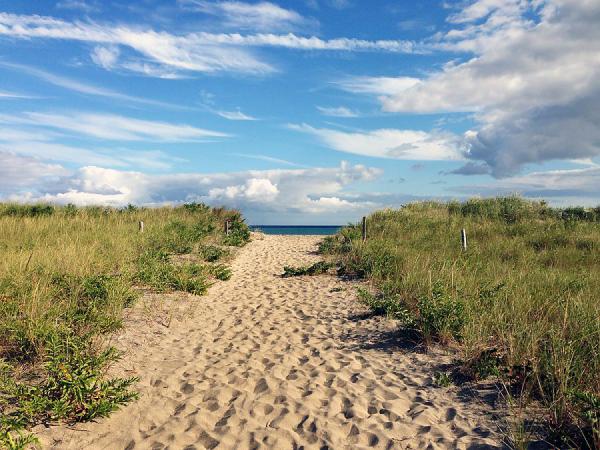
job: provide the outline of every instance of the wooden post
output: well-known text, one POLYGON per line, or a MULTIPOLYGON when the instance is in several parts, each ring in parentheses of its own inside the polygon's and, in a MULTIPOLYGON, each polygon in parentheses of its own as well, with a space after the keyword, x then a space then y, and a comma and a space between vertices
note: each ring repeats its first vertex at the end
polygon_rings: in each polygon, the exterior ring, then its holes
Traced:
POLYGON ((465 251, 467 250, 467 239, 466 230, 463 228, 461 231, 461 238, 462 250, 465 251))
POLYGON ((143 233, 144 229, 144 223, 143 221, 139 221, 139 232, 143 233))
POLYGON ((367 238, 367 220, 366 216, 363 216, 362 221, 362 241, 365 242, 367 238))
POLYGON ((224 229, 226 235, 229 235, 230 233, 230 220, 225 220, 224 229))

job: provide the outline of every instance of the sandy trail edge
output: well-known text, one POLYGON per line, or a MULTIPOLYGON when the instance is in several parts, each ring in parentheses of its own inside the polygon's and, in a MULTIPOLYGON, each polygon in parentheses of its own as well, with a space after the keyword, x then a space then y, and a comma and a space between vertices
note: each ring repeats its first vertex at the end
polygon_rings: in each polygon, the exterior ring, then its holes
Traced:
POLYGON ((232 264, 233 276, 229 282, 216 284, 205 297, 196 297, 182 303, 174 320, 169 317, 157 322, 129 324, 115 345, 127 352, 119 371, 142 377, 138 387, 142 398, 105 419, 68 428, 37 429, 45 448, 76 449, 113 449, 290 448, 497 448, 501 440, 483 404, 458 396, 457 388, 444 389, 431 387, 433 370, 444 358, 399 349, 389 342, 394 325, 381 318, 361 318, 353 286, 330 276, 279 278, 283 266, 313 262, 319 259, 314 253, 319 236, 266 236, 258 238, 242 249, 232 264))

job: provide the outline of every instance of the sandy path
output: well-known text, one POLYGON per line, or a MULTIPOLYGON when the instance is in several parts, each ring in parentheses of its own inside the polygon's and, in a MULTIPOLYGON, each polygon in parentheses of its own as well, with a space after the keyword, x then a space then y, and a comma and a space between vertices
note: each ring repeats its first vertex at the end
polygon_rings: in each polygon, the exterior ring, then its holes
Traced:
POLYGON ((117 345, 128 352, 123 364, 142 378, 138 387, 142 398, 106 419, 69 429, 58 427, 40 432, 45 446, 64 449, 129 449, 273 448, 282 449, 313 448, 475 448, 498 445, 499 438, 479 403, 461 400, 452 389, 431 388, 432 356, 388 347, 381 338, 390 334, 392 324, 380 318, 358 319, 353 317, 361 311, 352 286, 329 276, 282 278, 278 276, 285 264, 296 265, 319 260, 313 253, 319 237, 265 236, 242 249, 232 265, 234 276, 230 281, 213 286, 207 296, 193 299, 183 319, 174 321, 169 328, 154 323, 141 327, 129 325, 117 345), (331 292, 331 288, 343 288, 338 292, 331 292))

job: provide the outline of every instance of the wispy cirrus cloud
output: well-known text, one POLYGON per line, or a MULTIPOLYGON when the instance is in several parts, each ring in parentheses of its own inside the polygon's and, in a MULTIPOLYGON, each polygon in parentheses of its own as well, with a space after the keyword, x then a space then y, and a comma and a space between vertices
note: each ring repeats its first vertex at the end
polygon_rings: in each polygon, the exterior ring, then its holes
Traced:
POLYGON ((32 99, 37 98, 37 97, 19 93, 7 91, 0 90, 0 99, 32 99))
POLYGON ((186 107, 156 100, 124 94, 114 90, 86 83, 67 77, 61 75, 57 75, 41 69, 21 64, 0 61, 0 66, 2 66, 32 76, 54 85, 65 89, 83 94, 107 98, 121 101, 125 103, 130 103, 147 105, 163 107, 175 109, 186 109, 186 107))
POLYGON ((290 129, 314 135, 326 146, 339 151, 365 156, 405 160, 460 160, 465 158, 460 149, 460 141, 458 137, 450 133, 438 132, 428 132, 416 130, 386 129, 379 129, 367 131, 342 131, 324 128, 317 128, 304 124, 290 124, 290 129))
POLYGON ((214 112, 220 116, 226 119, 236 121, 255 121, 260 119, 244 113, 239 109, 233 111, 218 110, 214 112))
POLYGON ((259 160, 273 163, 278 164, 282 164, 288 166, 300 167, 304 167, 303 165, 292 162, 287 160, 266 155, 256 154, 238 153, 234 153, 231 155, 244 158, 251 159, 259 160))
POLYGON ((0 115, 0 123, 11 125, 22 125, 49 128, 97 138, 104 140, 125 141, 152 141, 175 142, 189 142, 228 137, 228 134, 212 130, 203 129, 185 124, 174 124, 160 121, 139 119, 120 115, 82 112, 59 113, 26 112, 16 115, 0 115))
POLYGON ((343 106, 337 107, 328 107, 316 106, 317 110, 322 114, 327 116, 345 118, 354 118, 359 117, 359 114, 355 111, 343 106))
POLYGON ((348 77, 332 82, 337 87, 348 92, 363 94, 369 94, 381 96, 386 95, 397 95, 419 84, 421 80, 411 77, 393 77, 371 76, 355 76, 348 77))
MULTIPOLYGON (((238 33, 209 33, 205 32, 182 34, 174 34, 136 26, 101 24, 81 21, 71 22, 47 16, 21 15, 0 13, 0 35, 24 39, 50 39, 71 40, 92 43, 105 46, 123 46, 132 49, 142 57, 152 61, 154 72, 160 68, 169 68, 173 71, 194 72, 236 72, 254 74, 264 74, 276 71, 274 66, 256 56, 250 47, 275 47, 319 51, 379 51, 405 53, 417 51, 415 44, 409 41, 393 40, 368 40, 349 38, 340 38, 325 40, 314 36, 306 37, 291 33, 285 34, 264 33, 243 35, 238 33)), ((109 61, 111 66, 139 68, 139 61, 123 61, 116 61, 114 52, 110 54, 103 50, 99 55, 96 50, 93 54, 101 65, 109 61)))
POLYGON ((318 24, 315 20, 306 18, 294 10, 284 8, 271 2, 263 1, 256 3, 249 3, 238 1, 231 1, 179 0, 180 4, 189 9, 222 18, 221 25, 238 29, 265 31, 287 31, 314 26, 318 24))

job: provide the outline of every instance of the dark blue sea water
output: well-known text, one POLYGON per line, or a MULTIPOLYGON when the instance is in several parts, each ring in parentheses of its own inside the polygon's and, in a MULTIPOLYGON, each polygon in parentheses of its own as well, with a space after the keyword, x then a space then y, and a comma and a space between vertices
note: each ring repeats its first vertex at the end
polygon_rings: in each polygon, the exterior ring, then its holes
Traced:
POLYGON ((252 231, 259 231, 268 234, 291 235, 331 235, 336 233, 342 226, 303 226, 281 225, 251 225, 250 227, 252 231))

